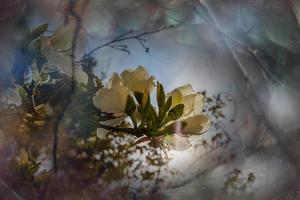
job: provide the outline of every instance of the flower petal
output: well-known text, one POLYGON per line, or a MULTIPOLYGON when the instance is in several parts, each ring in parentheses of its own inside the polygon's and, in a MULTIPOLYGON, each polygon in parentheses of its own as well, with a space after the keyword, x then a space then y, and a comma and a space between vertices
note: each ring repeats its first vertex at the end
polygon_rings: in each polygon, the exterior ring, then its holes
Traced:
POLYGON ((111 113, 124 113, 125 108, 126 104, 127 96, 129 93, 127 88, 122 86, 117 89, 113 89, 101 88, 96 94, 93 99, 94 105, 102 111, 104 112, 111 113))
POLYGON ((199 114, 201 115, 196 115, 188 118, 183 121, 186 125, 183 129, 182 132, 182 134, 192 135, 196 135, 201 134, 207 131, 210 126, 210 121, 207 115, 203 114, 199 114))
POLYGON ((76 28, 74 23, 69 23, 68 25, 64 25, 59 27, 52 35, 50 38, 50 45, 56 49, 58 50, 62 50, 64 51, 71 48, 73 36, 75 29, 76 28))
POLYGON ((187 116, 188 115, 194 110, 195 102, 196 94, 192 94, 190 95, 184 96, 181 103, 185 104, 184 105, 184 107, 183 116, 187 116))
POLYGON ((180 87, 177 88, 177 90, 179 90, 182 96, 186 96, 190 94, 195 94, 195 92, 192 88, 192 85, 191 84, 188 84, 184 85, 180 87))
MULTIPOLYGON (((63 72, 69 76, 73 75, 72 74, 72 62, 70 54, 71 54, 73 36, 76 28, 76 23, 69 23, 68 25, 64 25, 59 27, 50 37, 41 36, 41 51, 43 55, 47 58, 48 62, 57 65, 63 72)), ((83 50, 86 44, 85 34, 80 31, 77 38, 76 43, 75 57, 79 56, 83 54, 83 50)))
MULTIPOLYGON (((172 106, 170 107, 173 107, 177 105, 178 104, 183 103, 184 97, 186 97, 190 95, 195 95, 196 93, 197 92, 193 91, 192 86, 189 84, 185 85, 184 85, 173 90, 169 95, 172 96, 172 106)), ((192 98, 191 96, 188 98, 192 98)), ((190 99, 186 101, 192 100, 190 99)))
POLYGON ((169 94, 168 95, 168 96, 172 96, 172 103, 171 108, 172 108, 181 103, 182 103, 182 95, 180 91, 175 89, 176 90, 174 90, 169 94))
POLYGON ((93 99, 94 105, 102 111, 104 112, 111 113, 116 113, 116 114, 120 113, 124 113, 126 105, 127 97, 129 93, 129 91, 127 87, 123 86, 122 80, 120 76, 116 73, 114 73, 111 77, 107 85, 109 87, 107 88, 101 88, 96 94, 93 99))
POLYGON ((194 115, 201 114, 203 109, 204 103, 204 99, 202 94, 200 94, 193 90, 191 85, 189 84, 182 86, 175 89, 169 94, 168 95, 168 96, 172 96, 172 106, 170 107, 173 107, 179 104, 184 104, 184 109, 183 116, 187 117, 188 116, 192 113, 194 115))
POLYGON ((180 151, 184 151, 191 147, 191 145, 188 139, 188 137, 184 137, 177 134, 172 134, 174 135, 169 135, 165 136, 164 140, 166 144, 168 144, 171 149, 173 150, 180 151))
POLYGON ((122 84, 120 76, 116 73, 114 73, 110 79, 108 83, 109 88, 102 88, 98 91, 93 99, 94 105, 102 111, 104 112, 113 113, 124 113, 126 105, 127 97, 129 93, 129 89, 122 85, 122 84))
MULTIPOLYGON (((47 38, 43 38, 45 39, 42 39, 42 45, 41 49, 42 53, 47 59, 49 63, 47 64, 49 65, 53 65, 58 66, 61 71, 65 74, 69 76, 72 76, 73 72, 72 65, 71 57, 66 54, 60 53, 56 51, 53 47, 47 44, 47 38)), ((74 78, 77 82, 87 84, 88 80, 88 77, 86 73, 81 69, 77 66, 74 66, 74 78)))
POLYGON ((73 75, 72 74, 72 69, 71 65, 72 65, 71 57, 68 55, 61 53, 57 52, 54 47, 52 47, 49 43, 49 38, 41 37, 41 50, 42 54, 46 57, 49 63, 52 64, 57 65, 63 72, 69 76, 73 75))
POLYGON ((119 86, 123 85, 122 79, 117 73, 113 73, 107 84, 107 88, 112 88, 121 87, 119 86))
POLYGON ((141 66, 140 66, 135 70, 126 70, 122 72, 121 77, 122 77, 124 81, 124 85, 129 88, 132 92, 139 92, 143 93, 145 90, 151 92, 153 89, 155 85, 154 82, 155 78, 154 77, 149 75, 149 74, 145 68, 141 66))
POLYGON ((210 126, 210 121, 207 115, 203 114, 199 114, 194 116, 171 123, 164 128, 164 130, 170 134, 177 133, 175 134, 190 135, 196 135, 201 134, 207 131, 210 126))

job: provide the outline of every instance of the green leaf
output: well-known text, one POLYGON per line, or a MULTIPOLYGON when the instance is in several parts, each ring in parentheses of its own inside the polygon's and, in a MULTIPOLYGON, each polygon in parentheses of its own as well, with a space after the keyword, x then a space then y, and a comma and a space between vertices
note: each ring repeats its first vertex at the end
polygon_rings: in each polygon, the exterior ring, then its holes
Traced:
POLYGON ((159 126, 161 127, 165 125, 167 123, 172 120, 171 117, 172 116, 167 116, 166 118, 166 114, 168 110, 169 110, 172 104, 172 96, 169 96, 169 97, 161 110, 160 109, 159 116, 159 124, 160 124, 159 126))
POLYGON ((169 97, 164 105, 163 109, 165 112, 169 110, 172 104, 172 96, 169 96, 169 97))
POLYGON ((38 37, 46 31, 48 27, 48 23, 43 23, 45 24, 42 24, 33 29, 31 33, 33 39, 37 38, 38 37))
POLYGON ((180 118, 182 116, 184 108, 184 104, 179 104, 177 105, 171 109, 168 113, 168 118, 170 118, 172 120, 176 120, 180 118))
POLYGON ((137 110, 139 113, 143 113, 143 109, 142 106, 137 106, 137 110))
POLYGON ((150 98, 150 97, 149 93, 144 93, 143 96, 141 105, 144 109, 145 108, 149 105, 147 104, 151 105, 150 98))
POLYGON ((40 38, 37 38, 35 39, 30 43, 28 48, 30 49, 28 50, 34 50, 39 49, 41 45, 41 41, 40 38))
POLYGON ((170 96, 167 100, 165 104, 163 106, 159 111, 159 120, 162 125, 164 118, 165 120, 165 116, 167 112, 170 108, 172 103, 172 96, 170 96))
POLYGON ((36 173, 37 172, 40 166, 40 163, 37 163, 33 164, 33 165, 29 167, 29 172, 33 177, 34 173, 36 173))
POLYGON ((153 126, 153 128, 157 128, 159 124, 158 123, 159 119, 158 121, 158 117, 157 113, 152 105, 150 105, 150 108, 149 119, 151 122, 153 126))
POLYGON ((127 98, 125 110, 125 113, 130 116, 131 115, 135 112, 136 108, 136 105, 133 98, 131 97, 133 96, 128 95, 127 98))
POLYGON ((28 104, 30 101, 28 99, 29 96, 25 89, 22 87, 21 86, 18 90, 18 92, 23 101, 26 101, 28 104))
POLYGON ((157 93, 156 95, 158 107, 161 109, 164 105, 165 103, 165 94, 163 86, 158 82, 157 83, 157 93))
MULTIPOLYGON (((149 117, 151 110, 151 105, 152 107, 150 100, 149 94, 146 96, 148 96, 147 100, 144 106, 140 105, 142 106, 139 106, 138 110, 142 117, 141 122, 141 124, 143 127, 144 123, 149 122, 149 117)), ((145 98, 142 99, 145 100, 145 98)))
MULTIPOLYGON (((151 106, 151 104, 149 94, 147 95, 148 97, 146 101, 147 102, 142 104, 145 104, 143 110, 143 115, 145 119, 146 119, 149 114, 150 114, 152 104, 151 106)), ((143 98, 143 101, 145 101, 145 98, 143 98)))
POLYGON ((134 95, 137 101, 140 105, 142 105, 143 93, 139 92, 134 92, 134 95))

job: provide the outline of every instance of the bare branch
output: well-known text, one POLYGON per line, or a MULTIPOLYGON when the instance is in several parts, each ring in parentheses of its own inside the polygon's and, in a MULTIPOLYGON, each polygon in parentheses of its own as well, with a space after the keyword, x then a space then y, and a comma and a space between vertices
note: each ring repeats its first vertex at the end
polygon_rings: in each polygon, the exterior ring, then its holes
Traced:
POLYGON ((118 132, 124 132, 135 136, 140 137, 144 135, 144 130, 140 129, 126 128, 120 127, 116 127, 107 125, 100 123, 99 122, 98 127, 111 131, 118 132))
POLYGON ((2 190, 1 194, 3 195, 5 194, 6 198, 9 198, 9 196, 6 196, 6 195, 11 194, 10 198, 11 197, 12 197, 17 200, 23 200, 23 198, 17 194, 14 190, 7 185, 4 181, 0 180, 0 186, 3 186, 0 189, 2 190))
POLYGON ((116 127, 111 126, 99 123, 98 126, 99 127, 110 131, 119 132, 125 132, 131 134, 133 134, 134 136, 135 132, 134 129, 130 128, 126 128, 116 127))
POLYGON ((66 103, 64 104, 61 112, 57 118, 56 123, 55 121, 53 132, 54 132, 53 143, 53 149, 52 153, 53 159, 53 165, 54 173, 57 173, 58 166, 57 165, 57 156, 58 138, 59 126, 64 116, 66 110, 68 106, 72 100, 72 94, 74 93, 75 89, 75 79, 74 81, 75 70, 74 68, 76 64, 75 57, 75 53, 77 44, 77 40, 79 33, 81 25, 81 19, 79 15, 74 11, 77 1, 78 0, 69 0, 69 11, 68 15, 74 17, 76 23, 76 27, 72 38, 71 51, 71 66, 72 70, 71 79, 71 86, 70 93, 66 98, 66 103))
POLYGON ((176 27, 178 26, 171 25, 169 26, 164 26, 158 29, 156 29, 151 31, 147 31, 140 33, 136 33, 140 31, 133 31, 131 30, 121 34, 113 39, 103 44, 96 47, 83 56, 82 60, 91 55, 100 49, 104 48, 105 47, 110 47, 114 49, 124 51, 130 54, 128 49, 126 45, 121 45, 118 47, 122 46, 125 48, 116 48, 116 46, 111 45, 117 43, 127 40, 137 40, 140 44, 145 50, 147 52, 149 51, 149 47, 145 46, 146 40, 142 37, 145 36, 157 33, 163 30, 171 29, 172 28, 176 27))

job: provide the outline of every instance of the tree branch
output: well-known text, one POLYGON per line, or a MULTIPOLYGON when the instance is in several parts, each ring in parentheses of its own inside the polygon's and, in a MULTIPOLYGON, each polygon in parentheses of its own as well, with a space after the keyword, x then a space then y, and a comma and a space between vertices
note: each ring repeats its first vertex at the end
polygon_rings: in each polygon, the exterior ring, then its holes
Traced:
MULTIPOLYGON (((149 50, 149 48, 145 46, 145 44, 146 40, 143 38, 141 37, 145 36, 160 32, 160 31, 173 28, 178 26, 171 25, 169 26, 164 26, 161 28, 155 30, 143 32, 141 33, 134 33, 138 31, 133 31, 131 30, 121 34, 115 38, 103 44, 96 47, 83 56, 82 60, 91 55, 100 49, 104 48, 105 47, 116 47, 118 46, 113 46, 112 44, 120 42, 127 40, 137 40, 145 50, 147 53, 149 50)), ((126 51, 128 54, 128 49, 126 45, 121 45, 122 49, 117 49, 119 50, 126 51)), ((116 49, 118 48, 113 48, 116 49)))
POLYGON ((79 33, 81 25, 81 19, 78 15, 74 10, 77 0, 69 0, 69 12, 70 16, 74 17, 76 23, 76 27, 72 38, 71 51, 71 66, 72 70, 71 79, 71 86, 70 93, 67 97, 65 105, 64 104, 61 112, 57 118, 56 123, 55 121, 53 132, 54 130, 53 145, 53 149, 52 153, 53 161, 53 165, 54 173, 57 173, 58 166, 57 165, 57 156, 58 138, 59 126, 64 116, 66 110, 68 106, 72 100, 72 94, 74 93, 75 89, 75 79, 74 81, 75 70, 74 68, 76 64, 75 59, 75 53, 77 44, 77 40, 79 33))

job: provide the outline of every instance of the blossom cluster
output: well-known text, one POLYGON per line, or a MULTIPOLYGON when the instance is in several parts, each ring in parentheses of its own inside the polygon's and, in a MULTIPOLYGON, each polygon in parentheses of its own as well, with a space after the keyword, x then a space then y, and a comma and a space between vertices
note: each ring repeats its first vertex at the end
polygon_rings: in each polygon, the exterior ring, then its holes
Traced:
MULTIPOLYGON (((101 122, 97 132, 98 137, 105 138, 109 131, 119 131, 128 132, 142 138, 155 139, 163 142, 178 150, 182 150, 187 149, 190 145, 188 140, 188 136, 201 134, 207 131, 210 126, 210 122, 208 116, 203 113, 204 99, 203 95, 194 91, 190 84, 179 87, 168 93, 165 93, 163 86, 159 81, 155 82, 155 77, 150 75, 144 67, 140 66, 134 70, 124 70, 121 74, 113 73, 106 86, 98 90, 93 99, 94 105, 103 112, 114 115, 114 119, 101 122), (156 104, 151 103, 151 94, 156 88, 156 104), (132 123, 123 123, 128 121, 132 123), (126 121, 127 118, 131 119, 126 121)), ((142 141, 149 141, 144 139, 142 141)))

